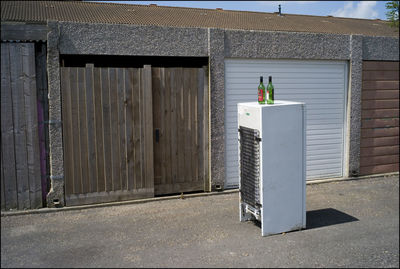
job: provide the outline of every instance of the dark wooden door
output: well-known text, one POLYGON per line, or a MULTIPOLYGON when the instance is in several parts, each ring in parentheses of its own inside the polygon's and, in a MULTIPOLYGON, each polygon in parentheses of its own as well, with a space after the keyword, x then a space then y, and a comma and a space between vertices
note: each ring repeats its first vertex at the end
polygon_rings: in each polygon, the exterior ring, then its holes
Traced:
POLYGON ((142 68, 97 68, 90 65, 84 67, 61 67, 62 116, 65 177, 65 196, 67 205, 75 205, 143 198, 154 196, 152 120, 151 66, 146 66, 142 68))
POLYGON ((208 190, 209 179, 208 162, 208 102, 208 80, 205 68, 152 68, 153 115, 153 137, 154 159, 154 190, 156 195, 208 190))
POLYGON ((360 163, 360 175, 368 175, 373 174, 395 172, 399 171, 399 62, 375 61, 363 61, 363 80, 361 108, 362 108, 361 119, 360 163))
POLYGON ((40 153, 38 131, 37 102, 37 86, 35 62, 35 48, 34 43, 1 43, 1 121, 0 146, 1 166, 0 170, 1 178, 1 210, 18 209, 34 209, 42 207, 42 194, 40 162, 40 153))
POLYGON ((67 205, 86 204, 152 197, 156 194, 168 194, 195 191, 209 190, 208 140, 209 136, 208 78, 205 68, 152 68, 148 66, 141 68, 96 68, 91 65, 84 67, 61 67, 62 114, 65 179, 65 196, 67 205))

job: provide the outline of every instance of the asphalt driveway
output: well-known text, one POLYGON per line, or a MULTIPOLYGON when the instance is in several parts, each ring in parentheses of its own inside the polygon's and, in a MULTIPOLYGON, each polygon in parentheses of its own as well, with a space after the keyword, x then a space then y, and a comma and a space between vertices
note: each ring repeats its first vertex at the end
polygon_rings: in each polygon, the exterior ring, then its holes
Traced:
POLYGON ((399 180, 398 176, 362 179, 307 185, 307 229, 262 238, 259 224, 252 222, 239 223, 238 192, 210 196, 156 201, 151 202, 47 213, 19 215, 1 215, 1 267, 200 267, 395 267, 399 268, 399 180))

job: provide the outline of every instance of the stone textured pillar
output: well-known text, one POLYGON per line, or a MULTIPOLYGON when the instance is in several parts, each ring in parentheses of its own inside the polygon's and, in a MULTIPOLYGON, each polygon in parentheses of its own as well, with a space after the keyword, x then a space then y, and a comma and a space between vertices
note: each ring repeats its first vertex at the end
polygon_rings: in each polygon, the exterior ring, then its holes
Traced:
POLYGON ((48 22, 48 26, 49 30, 47 38, 47 62, 48 84, 49 120, 49 139, 50 161, 50 172, 51 188, 47 196, 47 203, 48 207, 65 206, 64 195, 64 169, 63 154, 61 114, 61 108, 60 75, 59 52, 59 40, 60 34, 58 22, 48 22))
POLYGON ((349 139, 349 167, 348 176, 359 176, 360 156, 360 148, 361 126, 361 102, 362 80, 362 36, 356 35, 350 35, 350 86, 349 103, 350 105, 348 109, 350 109, 349 118, 350 122, 349 139))
POLYGON ((210 28, 208 34, 208 45, 210 61, 210 95, 211 117, 211 145, 210 143, 211 151, 211 188, 213 191, 218 190, 223 190, 225 179, 225 133, 224 124, 225 114, 224 99, 225 95, 224 60, 224 30, 210 28))

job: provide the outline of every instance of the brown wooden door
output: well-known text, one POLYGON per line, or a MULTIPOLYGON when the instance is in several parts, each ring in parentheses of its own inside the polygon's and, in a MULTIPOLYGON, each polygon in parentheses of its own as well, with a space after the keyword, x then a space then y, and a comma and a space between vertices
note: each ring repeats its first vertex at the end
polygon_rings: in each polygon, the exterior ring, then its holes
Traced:
POLYGON ((206 75, 205 68, 152 68, 153 116, 153 137, 154 159, 154 190, 156 195, 195 191, 208 190, 208 121, 208 80, 206 75))
POLYGON ((67 205, 75 205, 143 198, 154 196, 153 163, 151 72, 150 65, 143 68, 96 68, 87 64, 86 68, 74 67, 61 67, 62 116, 65 177, 65 196, 67 205))
POLYGON ((361 118, 360 168, 360 175, 395 172, 399 171, 399 62, 375 61, 363 61, 363 76, 362 99, 361 105, 362 109, 361 118))
POLYGON ((42 184, 41 180, 39 139, 38 134, 37 101, 37 94, 35 60, 35 47, 34 43, 1 43, 1 133, 0 146, 1 166, 0 170, 1 178, 1 210, 18 209, 33 209, 42 207, 42 184))
POLYGON ((84 67, 61 67, 62 112, 66 205, 86 204, 152 197, 156 194, 167 194, 194 191, 209 190, 208 153, 208 110, 208 79, 204 68, 152 68, 148 66, 141 68, 96 68, 91 65, 84 67))

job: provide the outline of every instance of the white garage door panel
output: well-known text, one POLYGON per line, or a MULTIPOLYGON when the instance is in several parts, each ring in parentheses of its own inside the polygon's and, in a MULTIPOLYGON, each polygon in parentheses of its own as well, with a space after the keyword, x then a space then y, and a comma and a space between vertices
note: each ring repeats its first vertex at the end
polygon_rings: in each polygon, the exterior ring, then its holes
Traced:
POLYGON ((306 102, 307 135, 306 144, 306 157, 307 179, 311 179, 331 177, 341 177, 343 173, 344 139, 347 74, 347 63, 340 61, 312 61, 290 60, 260 60, 226 59, 225 64, 225 123, 226 145, 226 187, 237 187, 238 183, 237 116, 237 102, 252 102, 257 101, 257 90, 260 75, 264 77, 264 85, 268 84, 268 76, 272 75, 275 88, 275 99, 306 102))

